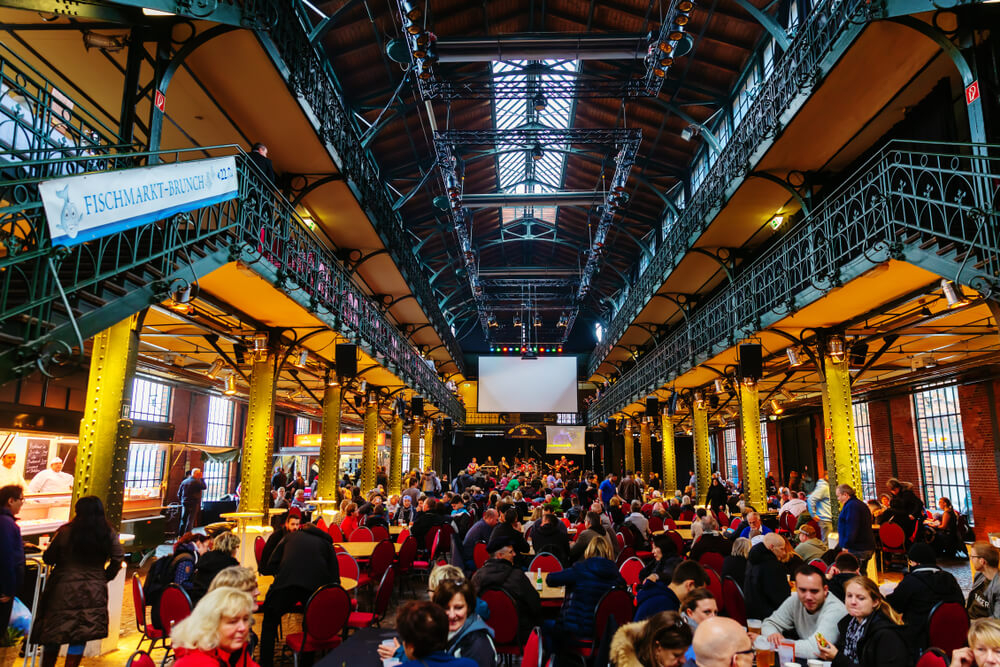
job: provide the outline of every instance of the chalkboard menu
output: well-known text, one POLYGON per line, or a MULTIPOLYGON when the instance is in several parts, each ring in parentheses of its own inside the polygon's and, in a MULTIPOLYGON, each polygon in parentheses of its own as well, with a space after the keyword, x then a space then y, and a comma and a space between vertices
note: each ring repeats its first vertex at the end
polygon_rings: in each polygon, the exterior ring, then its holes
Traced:
POLYGON ((45 469, 48 464, 49 440, 45 439, 28 439, 25 460, 25 465, 23 475, 25 479, 30 481, 37 473, 45 469))

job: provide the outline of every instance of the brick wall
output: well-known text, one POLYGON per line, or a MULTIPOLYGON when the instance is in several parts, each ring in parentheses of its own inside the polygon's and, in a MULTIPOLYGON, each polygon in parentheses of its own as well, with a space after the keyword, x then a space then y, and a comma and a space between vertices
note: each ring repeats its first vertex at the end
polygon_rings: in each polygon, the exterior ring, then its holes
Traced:
POLYGON ((1000 513, 996 509, 1000 504, 1000 485, 997 472, 997 397, 1000 392, 1000 383, 994 381, 958 386, 958 394, 961 412, 973 509, 978 538, 985 538, 987 532, 1000 531, 1000 513))
POLYGON ((911 395, 896 395, 891 397, 869 400, 868 404, 873 453, 876 487, 879 494, 886 492, 885 482, 892 476, 913 483, 915 491, 922 496, 920 466, 915 436, 912 408, 911 395))
POLYGON ((777 422, 768 420, 766 426, 768 452, 768 456, 770 467, 767 473, 773 476, 777 480, 783 479, 781 463, 780 450, 778 442, 777 422))

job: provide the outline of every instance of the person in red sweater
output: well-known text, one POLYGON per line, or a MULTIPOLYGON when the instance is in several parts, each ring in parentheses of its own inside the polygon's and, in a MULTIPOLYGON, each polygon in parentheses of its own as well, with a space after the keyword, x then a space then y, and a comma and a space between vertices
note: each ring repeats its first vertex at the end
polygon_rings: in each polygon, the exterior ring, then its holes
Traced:
POLYGON ((236 588, 222 587, 212 591, 202 598, 189 616, 172 628, 171 639, 177 659, 173 667, 218 667, 223 664, 232 667, 260 667, 251 657, 249 642, 254 602, 249 594, 236 588))
POLYGON ((358 528, 359 524, 357 511, 358 507, 356 503, 350 503, 345 510, 345 516, 340 525, 341 532, 345 540, 349 540, 351 533, 358 528))

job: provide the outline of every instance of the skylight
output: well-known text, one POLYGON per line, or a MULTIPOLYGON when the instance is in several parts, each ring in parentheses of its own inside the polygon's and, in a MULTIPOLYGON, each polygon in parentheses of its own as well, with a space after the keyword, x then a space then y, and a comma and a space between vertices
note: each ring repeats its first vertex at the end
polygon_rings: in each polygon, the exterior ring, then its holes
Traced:
MULTIPOLYGON (((549 98, 544 94, 553 82, 565 83, 575 81, 579 65, 579 60, 495 61, 491 65, 494 82, 537 82, 536 94, 545 97, 545 107, 539 111, 535 109, 535 99, 494 99, 496 128, 501 130, 519 128, 546 127, 560 129, 570 128, 573 99, 549 98)), ((551 192, 561 189, 564 175, 566 145, 543 146, 540 159, 533 159, 530 151, 519 150, 501 143, 498 147, 498 183, 500 191, 511 194, 551 192)), ((555 222, 555 207, 503 207, 501 211, 503 225, 528 218, 535 218, 555 222)))

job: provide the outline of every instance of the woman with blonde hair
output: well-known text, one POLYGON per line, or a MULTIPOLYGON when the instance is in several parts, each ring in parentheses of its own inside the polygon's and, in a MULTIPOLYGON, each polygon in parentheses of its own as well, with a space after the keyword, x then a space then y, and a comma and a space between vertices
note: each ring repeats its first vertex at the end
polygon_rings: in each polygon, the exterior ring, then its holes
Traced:
POLYGON ((254 602, 248 593, 234 588, 222 587, 208 593, 198 604, 187 618, 176 625, 171 632, 171 642, 177 657, 173 667, 217 667, 222 664, 231 667, 259 667, 250 655, 249 642, 254 602))
POLYGON ((876 583, 864 576, 855 576, 845 584, 845 605, 849 613, 838 623, 839 637, 836 644, 819 645, 819 657, 823 660, 832 661, 834 667, 904 667, 910 664, 910 652, 901 632, 901 617, 885 600, 876 583))
POLYGON ((1000 620, 993 618, 981 618, 972 621, 968 635, 968 647, 956 649, 952 655, 951 667, 1000 667, 1000 620))
POLYGON ((225 568, 240 565, 236 557, 240 546, 240 538, 228 530, 214 536, 211 550, 198 559, 192 579, 192 587, 190 594, 193 603, 197 603, 207 592, 215 576, 225 568))
POLYGON ((252 569, 240 566, 234 566, 223 569, 213 579, 208 592, 224 587, 235 588, 243 591, 249 594, 255 599, 259 596, 259 590, 257 576, 252 569))

